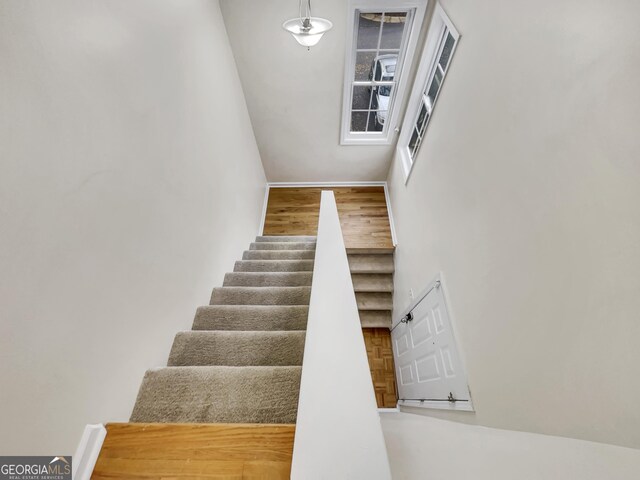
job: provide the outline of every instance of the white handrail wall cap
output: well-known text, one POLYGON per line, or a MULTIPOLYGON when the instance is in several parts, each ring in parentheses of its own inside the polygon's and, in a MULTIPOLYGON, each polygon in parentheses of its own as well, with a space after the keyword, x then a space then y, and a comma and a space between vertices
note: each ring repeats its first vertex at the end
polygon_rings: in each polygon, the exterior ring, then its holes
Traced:
POLYGON ((323 191, 322 196, 308 321, 292 465, 291 478, 295 480, 334 479, 351 479, 384 480, 391 479, 390 467, 373 389, 360 321, 333 191, 323 191))
POLYGON ((72 478, 75 480, 89 480, 91 476, 107 433, 106 428, 101 424, 90 424, 86 425, 75 453, 72 459, 72 478))

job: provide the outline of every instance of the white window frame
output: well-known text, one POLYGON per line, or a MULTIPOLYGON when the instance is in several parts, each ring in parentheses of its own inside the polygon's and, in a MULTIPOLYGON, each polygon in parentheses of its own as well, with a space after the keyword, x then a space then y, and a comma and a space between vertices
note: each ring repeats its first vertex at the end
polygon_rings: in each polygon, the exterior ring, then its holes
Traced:
MULTIPOLYGON (((447 66, 443 73, 443 79, 433 104, 422 138, 424 139, 428 126, 432 119, 434 109, 443 86, 461 35, 452 23, 439 3, 435 7, 434 13, 429 28, 425 45, 416 77, 403 122, 397 148, 397 154, 400 159, 406 184, 415 165, 415 158, 412 158, 409 148, 409 144, 413 133, 414 127, 423 104, 423 97, 429 87, 438 67, 438 63, 444 44, 445 32, 449 32, 454 38, 454 44, 452 48, 447 66)), ((417 156, 422 141, 415 152, 417 156)))
POLYGON ((387 145, 392 143, 398 130, 400 108, 405 97, 409 75, 422 25, 428 0, 350 0, 348 6, 347 38, 346 47, 342 118, 340 138, 341 145, 387 145), (383 132, 351 132, 352 83, 355 76, 356 50, 358 33, 356 27, 359 13, 399 12, 408 11, 412 19, 410 29, 400 50, 405 53, 399 60, 395 75, 399 78, 395 88, 395 93, 389 108, 383 132))

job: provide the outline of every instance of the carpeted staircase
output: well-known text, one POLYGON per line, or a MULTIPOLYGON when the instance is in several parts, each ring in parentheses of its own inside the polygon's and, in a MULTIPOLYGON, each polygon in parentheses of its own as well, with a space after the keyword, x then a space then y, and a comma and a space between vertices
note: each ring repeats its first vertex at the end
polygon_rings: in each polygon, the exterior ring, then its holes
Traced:
POLYGON ((394 270, 393 249, 351 249, 347 252, 362 328, 391 328, 391 314, 393 306, 393 276, 394 270))
POLYGON ((214 288, 209 305, 198 308, 191 331, 181 332, 176 335, 168 361, 168 366, 149 370, 145 374, 130 421, 149 423, 295 423, 296 419, 304 344, 315 252, 315 237, 256 237, 256 241, 235 265, 234 272, 227 273, 222 288, 214 288))

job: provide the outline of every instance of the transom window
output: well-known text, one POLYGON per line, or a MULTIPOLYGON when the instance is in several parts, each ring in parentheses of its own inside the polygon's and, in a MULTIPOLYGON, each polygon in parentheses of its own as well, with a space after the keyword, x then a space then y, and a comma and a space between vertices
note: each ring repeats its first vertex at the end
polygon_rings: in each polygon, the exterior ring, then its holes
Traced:
MULTIPOLYGON (((342 143, 389 143, 397 122, 395 106, 401 102, 402 91, 406 82, 403 72, 407 70, 409 61, 415 48, 416 27, 418 11, 424 15, 424 2, 416 2, 413 8, 405 2, 395 2, 389 1, 386 8, 367 8, 355 6, 350 10, 353 15, 352 43, 348 47, 344 98, 342 130, 342 143), (392 7, 397 4, 404 8, 392 7)), ((381 3, 369 1, 366 5, 381 3)))
POLYGON ((410 100, 408 110, 402 127, 403 131, 398 146, 405 173, 405 178, 407 179, 422 143, 445 77, 447 73, 453 54, 459 38, 459 34, 440 6, 437 5, 429 32, 420 68, 416 77, 415 87, 410 100))

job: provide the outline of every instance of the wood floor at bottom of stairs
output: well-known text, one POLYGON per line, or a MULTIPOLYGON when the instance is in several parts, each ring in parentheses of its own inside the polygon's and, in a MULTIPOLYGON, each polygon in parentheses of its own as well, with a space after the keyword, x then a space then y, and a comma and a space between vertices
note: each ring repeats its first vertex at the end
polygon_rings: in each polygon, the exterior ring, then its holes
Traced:
POLYGON ((295 425, 271 424, 163 424, 141 423, 111 423, 106 425, 107 434, 91 478, 96 479, 217 479, 288 479, 290 475, 295 425))

